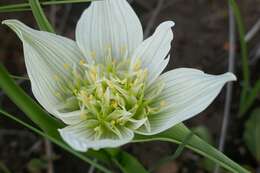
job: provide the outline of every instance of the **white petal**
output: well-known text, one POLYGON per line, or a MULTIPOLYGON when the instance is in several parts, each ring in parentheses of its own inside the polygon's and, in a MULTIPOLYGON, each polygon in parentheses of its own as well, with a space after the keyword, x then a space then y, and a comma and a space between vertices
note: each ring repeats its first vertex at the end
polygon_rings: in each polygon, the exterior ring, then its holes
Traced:
POLYGON ((98 60, 103 60, 107 53, 107 49, 111 46, 112 52, 112 56, 115 58, 122 58, 124 55, 124 48, 131 54, 136 47, 143 41, 143 32, 141 24, 137 16, 131 7, 126 0, 103 0, 99 1, 92 2, 89 8, 84 12, 79 21, 76 28, 76 40, 80 48, 83 52, 86 57, 90 57, 94 52, 98 60))
POLYGON ((121 134, 121 138, 119 138, 115 135, 107 135, 107 136, 100 139, 96 140, 93 128, 91 128, 91 122, 86 121, 76 125, 69 126, 59 130, 60 134, 65 141, 75 150, 84 152, 88 150, 89 149, 93 149, 97 150, 103 148, 111 148, 118 147, 125 144, 129 142, 133 139, 134 135, 134 133, 130 130, 126 128, 124 128, 120 129, 121 134))
POLYGON ((32 89, 34 95, 39 102, 46 110, 52 114, 56 115, 55 105, 60 102, 58 100, 54 95, 57 90, 57 81, 54 80, 54 76, 58 76, 64 79, 69 79, 70 75, 68 70, 65 70, 64 65, 71 65, 80 61, 83 57, 75 42, 71 40, 51 33, 39 31, 33 29, 16 20, 7 20, 2 23, 7 25, 16 32, 16 33, 23 42, 25 63, 26 65, 28 75, 31 81, 32 89))
POLYGON ((169 60, 165 60, 165 59, 171 48, 171 42, 173 39, 173 33, 171 28, 175 25, 173 21, 166 21, 159 25, 154 34, 143 42, 136 50, 133 55, 132 60, 132 67, 133 69, 135 65, 140 59, 142 63, 142 68, 147 68, 149 73, 148 74, 148 81, 151 81, 157 78, 159 75, 164 69, 168 63, 169 60))
POLYGON ((81 111, 73 111, 75 112, 63 113, 57 112, 57 114, 60 120, 61 119, 65 124, 69 125, 72 125, 80 123, 82 121, 81 118, 81 111))
MULTIPOLYGON (((212 75, 206 74, 201 71, 193 69, 183 68, 173 70, 166 73, 159 77, 159 79, 155 82, 165 82, 165 87, 161 94, 157 97, 153 106, 159 106, 162 101, 165 103, 165 107, 158 114, 152 115, 148 117, 151 127, 151 133, 147 132, 145 128, 143 127, 138 130, 138 133, 149 135, 159 133, 196 115, 208 107, 210 104, 216 97, 219 93, 226 82, 236 80, 236 77, 231 73, 226 73, 222 75, 212 75)), ((151 85, 146 94, 149 96, 155 88, 155 85, 151 85)))

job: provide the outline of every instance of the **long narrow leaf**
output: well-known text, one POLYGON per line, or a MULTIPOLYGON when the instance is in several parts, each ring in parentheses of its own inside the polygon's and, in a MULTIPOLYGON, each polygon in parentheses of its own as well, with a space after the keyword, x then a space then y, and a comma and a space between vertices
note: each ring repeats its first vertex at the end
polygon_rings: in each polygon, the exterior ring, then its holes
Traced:
POLYGON ((241 48, 242 58, 242 62, 243 80, 242 92, 241 94, 240 107, 245 103, 246 99, 250 86, 250 74, 248 58, 248 51, 247 44, 245 40, 245 26, 241 16, 241 14, 238 6, 236 0, 230 0, 230 3, 234 13, 236 21, 238 27, 240 44, 241 48))
POLYGON ((141 173, 148 173, 148 171, 144 168, 142 164, 140 164, 138 160, 130 154, 124 151, 123 151, 116 149, 110 149, 106 151, 112 156, 113 159, 112 160, 120 169, 123 173, 134 173, 132 172, 141 173))
POLYGON ((193 135, 193 132, 192 132, 186 136, 184 140, 178 147, 174 154, 171 156, 166 157, 160 160, 150 169, 151 171, 152 172, 158 168, 162 165, 166 163, 174 160, 178 158, 181 154, 185 148, 189 141, 193 135))
MULTIPOLYGON (((30 11, 30 4, 28 3, 22 3, 20 4, 16 4, 0 6, 0 12, 8 12, 25 11, 30 11)), ((54 0, 52 1, 40 2, 40 5, 46 6, 53 5, 72 4, 75 3, 81 3, 93 1, 94 0, 60 0, 56 1, 58 0, 54 0)))
POLYGON ((105 173, 112 173, 111 171, 99 164, 86 157, 84 154, 77 152, 73 150, 60 139, 57 139, 45 133, 34 127, 10 114, 1 109, 0 110, 0 114, 1 114, 13 120, 31 130, 39 135, 48 139, 65 150, 73 154, 79 158, 87 163, 88 163, 92 165, 98 169, 104 172, 105 173))
POLYGON ((28 115, 31 120, 52 137, 59 138, 59 136, 57 132, 57 128, 61 128, 64 126, 63 125, 54 119, 47 115, 45 111, 38 105, 36 104, 34 100, 27 95, 21 88, 16 85, 15 86, 14 80, 12 80, 7 72, 4 68, 2 64, 0 64, 0 86, 3 90, 18 107, 27 115, 28 115))
MULTIPOLYGON (((225 168, 231 172, 236 173, 249 173, 249 171, 248 171, 233 161, 216 149, 195 135, 193 135, 186 146, 199 154, 204 156, 209 159, 215 162, 225 168)), ((183 142, 185 139, 191 132, 187 127, 182 124, 179 124, 168 130, 162 133, 156 135, 150 136, 146 136, 138 135, 136 136, 134 141, 132 142, 145 142, 158 140, 171 142, 179 144, 183 142)))
POLYGON ((246 97, 246 101, 242 106, 241 104, 240 112, 240 116, 245 114, 248 110, 253 104, 257 97, 260 92, 260 81, 259 79, 253 88, 248 95, 247 99, 246 97))
POLYGON ((34 16, 40 29, 44 31, 53 32, 54 34, 54 30, 51 25, 47 19, 47 17, 45 16, 40 4, 39 0, 28 0, 34 16))

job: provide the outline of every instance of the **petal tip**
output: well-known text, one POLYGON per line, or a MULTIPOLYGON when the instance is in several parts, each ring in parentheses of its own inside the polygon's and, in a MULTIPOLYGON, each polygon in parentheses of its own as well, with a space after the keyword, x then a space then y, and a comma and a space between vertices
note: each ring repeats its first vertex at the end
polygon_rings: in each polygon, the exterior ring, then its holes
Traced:
POLYGON ((6 19, 8 20, 4 20, 0 23, 4 25, 9 25, 13 23, 18 21, 19 20, 11 19, 6 19))
POLYGON ((229 72, 228 72, 224 75, 227 77, 228 81, 237 81, 237 78, 233 73, 229 72))

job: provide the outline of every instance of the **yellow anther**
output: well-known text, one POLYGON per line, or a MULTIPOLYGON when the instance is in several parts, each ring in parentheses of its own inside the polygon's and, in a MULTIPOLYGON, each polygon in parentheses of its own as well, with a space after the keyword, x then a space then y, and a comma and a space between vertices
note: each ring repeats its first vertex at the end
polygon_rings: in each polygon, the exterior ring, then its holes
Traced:
POLYGON ((114 100, 111 101, 111 105, 113 108, 117 108, 118 107, 118 103, 114 100))
POLYGON ((163 107, 165 107, 167 104, 165 100, 164 100, 160 102, 160 106, 163 107))
POLYGON ((54 75, 53 78, 56 82, 57 81, 60 79, 58 75, 54 75))
POLYGON ((94 59, 96 59, 96 52, 95 51, 91 51, 90 54, 90 56, 94 59))
POLYGON ((82 66, 86 64, 86 61, 82 59, 83 60, 80 60, 79 64, 82 66))
POLYGON ((93 100, 94 96, 93 98, 93 95, 90 95, 88 98, 89 100, 93 100))
POLYGON ((125 120, 119 119, 115 121, 117 122, 116 123, 120 125, 124 125, 125 122, 123 121, 125 120))
POLYGON ((59 92, 55 92, 55 96, 57 97, 61 97, 61 94, 59 92))
POLYGON ((140 57, 139 59, 138 57, 134 65, 134 70, 136 70, 136 71, 140 69, 141 68, 141 64, 142 64, 140 57))
POLYGON ((143 71, 143 75, 145 79, 148 75, 148 69, 146 67, 143 71))
POLYGON ((111 123, 112 126, 115 126, 116 122, 115 120, 112 120, 111 123))
POLYGON ((70 66, 69 64, 65 64, 63 65, 64 69, 68 70, 70 66))
POLYGON ((116 65, 116 59, 114 57, 112 60, 112 64, 115 65, 116 65))

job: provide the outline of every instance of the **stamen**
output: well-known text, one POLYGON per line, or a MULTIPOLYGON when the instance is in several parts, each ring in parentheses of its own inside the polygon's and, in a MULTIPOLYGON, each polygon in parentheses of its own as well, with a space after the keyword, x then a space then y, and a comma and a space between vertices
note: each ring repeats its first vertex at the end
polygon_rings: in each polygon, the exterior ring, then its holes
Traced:
POLYGON ((137 58, 137 59, 134 65, 134 70, 136 71, 140 69, 141 67, 141 63, 142 63, 140 58, 137 58))
POLYGON ((56 82, 57 81, 60 79, 58 75, 54 75, 53 78, 56 82))
POLYGON ((118 107, 118 103, 114 100, 111 101, 111 106, 116 109, 118 107))
MULTIPOLYGON (((120 130, 120 126, 128 125, 126 124, 131 121, 131 118, 148 118, 148 116, 159 111, 161 108, 166 106, 166 101, 161 101, 159 107, 150 107, 154 102, 154 100, 157 95, 153 97, 145 97, 146 81, 148 74, 148 70, 142 68, 142 63, 141 58, 137 58, 134 64, 131 64, 130 60, 123 57, 115 57, 119 59, 113 58, 111 46, 107 46, 107 51, 102 64, 96 61, 96 52, 92 51, 90 55, 95 60, 88 64, 84 58, 72 66, 71 64, 64 64, 63 67, 70 72, 69 75, 71 75, 70 80, 64 80, 57 75, 52 76, 57 83, 58 92, 54 93, 55 96, 63 101, 69 98, 74 98, 73 104, 68 104, 65 110, 81 111, 79 117, 81 121, 92 120, 99 122, 96 127, 91 127, 95 136, 95 139, 99 139, 103 134, 103 132, 111 131, 119 137, 121 135, 120 130), (130 64, 135 71, 130 71, 130 64)), ((120 49, 122 56, 128 54, 126 47, 121 47, 120 49)), ((143 126, 149 131, 151 127, 148 121, 143 126)), ((156 93, 160 93, 163 87, 159 86, 160 87, 156 93)))
POLYGON ((95 61, 96 57, 96 52, 95 51, 91 51, 90 54, 90 55, 95 61))
POLYGON ((87 63, 86 62, 83 58, 82 61, 81 59, 79 63, 82 67, 83 66, 87 63))
POLYGON ((65 63, 63 66, 65 70, 68 70, 70 67, 70 65, 65 63))
POLYGON ((168 103, 164 100, 160 102, 160 106, 163 107, 165 107, 167 104, 168 103))

